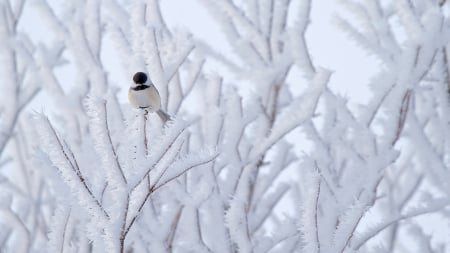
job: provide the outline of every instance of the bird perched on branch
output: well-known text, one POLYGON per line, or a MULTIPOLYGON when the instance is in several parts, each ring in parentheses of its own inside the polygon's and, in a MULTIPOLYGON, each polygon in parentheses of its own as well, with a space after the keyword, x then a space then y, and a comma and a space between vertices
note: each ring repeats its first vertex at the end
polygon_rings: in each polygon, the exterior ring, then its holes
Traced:
POLYGON ((146 74, 142 72, 138 72, 134 74, 133 79, 134 82, 129 89, 128 96, 131 105, 136 108, 144 109, 150 112, 156 112, 161 119, 164 123, 170 120, 170 116, 161 109, 161 99, 158 91, 146 74))

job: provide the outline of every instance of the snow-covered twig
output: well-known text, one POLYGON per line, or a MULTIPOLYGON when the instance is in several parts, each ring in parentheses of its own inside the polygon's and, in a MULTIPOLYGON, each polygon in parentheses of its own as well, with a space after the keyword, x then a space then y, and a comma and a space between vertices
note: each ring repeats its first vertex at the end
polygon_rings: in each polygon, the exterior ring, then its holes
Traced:
POLYGON ((441 199, 439 200, 431 201, 424 207, 419 207, 410 211, 405 214, 394 217, 386 221, 379 224, 375 227, 370 229, 370 231, 364 233, 364 235, 355 240, 351 242, 352 246, 355 250, 359 250, 362 245, 382 231, 391 225, 400 221, 413 218, 418 216, 435 212, 439 211, 446 207, 450 204, 448 199, 441 199))

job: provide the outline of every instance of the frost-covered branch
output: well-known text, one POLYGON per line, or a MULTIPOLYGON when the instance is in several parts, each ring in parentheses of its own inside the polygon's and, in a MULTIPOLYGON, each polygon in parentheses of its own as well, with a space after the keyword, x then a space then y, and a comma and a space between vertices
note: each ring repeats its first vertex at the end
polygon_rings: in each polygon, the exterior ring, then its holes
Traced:
POLYGON ((1 121, 0 130, 0 157, 4 151, 7 144, 14 134, 20 114, 23 110, 34 98, 41 89, 36 83, 31 82, 29 78, 34 78, 33 73, 35 66, 35 62, 29 61, 27 56, 33 53, 31 48, 27 47, 28 39, 26 36, 22 36, 18 31, 18 22, 22 18, 22 13, 24 6, 24 0, 15 2, 14 6, 9 0, 1 6, 0 20, 2 20, 2 24, 0 27, 0 36, 5 43, 2 46, 1 52, 3 65, 2 72, 2 88, 3 92, 2 101, 0 105, 0 117, 1 121))
POLYGON ((427 206, 415 209, 405 214, 389 219, 383 223, 378 225, 370 230, 372 231, 365 232, 365 235, 356 240, 352 243, 355 250, 359 250, 363 244, 386 228, 395 223, 418 216, 442 210, 445 207, 449 205, 448 199, 442 200, 437 200, 428 204, 427 206))
MULTIPOLYGON (((338 2, 348 11, 338 15, 336 27, 379 64, 375 74, 367 77, 371 93, 360 106, 354 103, 355 94, 340 95, 338 71, 321 67, 315 52, 321 52, 322 43, 314 44, 309 33, 323 9, 313 1, 267 0, 199 0, 209 14, 205 16, 225 38, 230 53, 226 55, 214 44, 199 39, 196 34, 169 27, 170 9, 158 0, 139 0, 128 3, 119 0, 79 1, 59 5, 48 0, 20 1, 5 0, 0 6, 2 75, 0 107, 0 201, 1 216, 0 247, 6 251, 147 252, 354 252, 358 251, 393 252, 404 250, 410 237, 418 238, 417 245, 423 252, 444 251, 446 243, 426 233, 427 224, 417 220, 437 212, 442 219, 448 219, 450 133, 447 128, 450 117, 448 46, 449 38, 448 1, 416 0, 383 1, 375 0, 338 2), (162 107, 172 118, 166 125, 151 111, 131 108, 124 97, 136 71, 146 72, 160 94, 162 107), (38 15, 45 35, 37 40, 23 21, 24 13, 38 15), (28 105, 45 101, 44 112, 28 118, 28 105)), ((365 75, 356 62, 354 71, 365 75)), ((355 82, 350 75, 347 83, 355 82)))
MULTIPOLYGON (((54 164, 60 171, 67 181, 74 192, 80 191, 80 199, 84 201, 83 195, 87 195, 89 199, 91 199, 95 205, 101 212, 108 219, 109 215, 104 208, 96 196, 94 196, 92 189, 88 185, 85 178, 82 173, 74 155, 70 148, 65 146, 47 117, 38 115, 41 125, 40 135, 42 136, 42 140, 47 153, 54 164)), ((91 208, 93 205, 85 203, 91 208)))

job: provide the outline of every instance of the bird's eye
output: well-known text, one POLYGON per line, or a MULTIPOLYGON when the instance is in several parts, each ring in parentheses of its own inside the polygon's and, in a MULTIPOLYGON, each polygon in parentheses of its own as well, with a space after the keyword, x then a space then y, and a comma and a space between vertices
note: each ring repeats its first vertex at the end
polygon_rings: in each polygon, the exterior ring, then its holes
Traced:
POLYGON ((144 84, 147 80, 147 75, 145 73, 141 72, 136 72, 138 73, 135 73, 133 77, 133 81, 137 84, 144 84))

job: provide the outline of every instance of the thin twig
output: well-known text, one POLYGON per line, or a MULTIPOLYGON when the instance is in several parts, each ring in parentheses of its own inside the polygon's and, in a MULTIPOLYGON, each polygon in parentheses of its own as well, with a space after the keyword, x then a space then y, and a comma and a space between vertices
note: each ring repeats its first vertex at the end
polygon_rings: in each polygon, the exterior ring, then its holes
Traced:
POLYGON ((155 185, 152 190, 153 192, 164 186, 168 183, 176 179, 180 176, 182 175, 193 168, 199 166, 206 164, 214 160, 218 157, 218 154, 215 155, 209 159, 194 165, 188 167, 181 172, 176 175, 173 177, 163 182, 159 185, 157 186, 155 185))
POLYGON ((109 144, 111 148, 116 164, 117 168, 119 171, 122 177, 124 183, 127 184, 127 181, 125 175, 121 166, 119 162, 119 159, 117 153, 113 144, 109 127, 108 122, 108 116, 106 104, 106 101, 103 102, 103 106, 105 117, 105 126, 108 138, 109 144))
MULTIPOLYGON (((161 27, 165 28, 164 29, 163 31, 167 33, 172 39, 172 35, 170 30, 169 30, 167 25, 162 15, 161 6, 161 4, 157 4, 156 8, 155 8, 157 12, 158 20, 160 23, 161 21, 161 27)), ((148 8, 147 5, 146 7, 148 8)), ((155 2, 157 2, 156 0, 155 2)))
POLYGON ((62 253, 64 252, 65 238, 66 240, 65 236, 66 238, 67 227, 69 220, 71 212, 70 209, 66 219, 65 220, 63 232, 62 237, 62 243, 60 252, 62 253))
POLYGON ((206 164, 210 162, 215 159, 218 155, 216 155, 212 157, 212 158, 194 165, 190 166, 175 176, 165 181, 159 185, 158 186, 154 186, 146 195, 140 206, 139 206, 137 214, 132 218, 130 223, 127 227, 127 228, 123 234, 124 239, 132 226, 141 213, 144 206, 147 201, 152 194, 159 189, 164 186, 168 183, 176 179, 192 168, 206 164))
POLYGON ((125 231, 127 218, 128 217, 130 202, 130 194, 128 194, 127 197, 126 203, 127 203, 125 208, 123 220, 122 225, 122 229, 121 236, 119 240, 120 240, 120 251, 121 253, 124 252, 124 244, 126 235, 125 231))
MULTIPOLYGON (((164 73, 164 67, 163 69, 162 59, 160 53, 159 45, 157 37, 156 30, 154 27, 152 30, 152 33, 156 52, 156 56, 159 69, 162 72, 160 73, 164 73)), ((168 80, 164 80, 165 83, 168 80)), ((165 76, 164 77, 165 79, 165 76)))
POLYGON ((272 45, 271 40, 272 40, 272 36, 274 21, 274 16, 275 12, 274 10, 275 6, 274 1, 276 0, 269 0, 270 2, 270 11, 268 25, 268 33, 266 38, 266 42, 268 57, 268 61, 271 62, 273 61, 272 45))
POLYGON ((104 204, 103 203, 104 195, 106 190, 108 186, 108 182, 106 182, 102 190, 101 194, 100 203, 104 204))
MULTIPOLYGON (((5 138, 1 141, 0 142, 0 157, 3 152, 6 145, 10 139, 13 135, 13 131, 15 127, 16 126, 20 115, 23 110, 33 99, 39 92, 42 89, 38 88, 31 93, 31 94, 24 102, 20 103, 19 103, 18 107, 13 116, 8 128, 5 132, 4 134, 5 138)), ((18 94, 21 92, 19 92, 16 97, 16 103, 18 103, 19 98, 18 94)))
MULTIPOLYGON (((348 246, 349 246, 352 241, 355 234, 356 230, 360 223, 364 215, 367 213, 368 209, 367 207, 367 209, 362 211, 358 217, 353 225, 352 229, 350 231, 346 241, 344 245, 341 249, 341 252, 343 253, 348 246)), ((373 191, 375 192, 375 196, 376 194, 378 187, 381 182, 383 178, 383 176, 380 176, 377 180, 377 181, 374 187, 373 186, 373 191)), ((374 197, 372 201, 373 202, 369 204, 368 207, 373 207, 376 200, 376 198, 374 197)))
POLYGON ((200 241, 204 247, 209 251, 207 252, 213 252, 208 246, 205 242, 203 237, 201 227, 201 223, 199 210, 197 207, 196 212, 196 217, 197 233, 200 240, 200 241))
POLYGON ((23 100, 24 101, 20 104, 19 108, 19 112, 21 112, 34 98, 38 95, 41 90, 41 87, 37 87, 39 88, 35 88, 31 94, 23 100))
POLYGON ((262 201, 256 203, 260 203, 264 206, 265 212, 262 218, 263 219, 260 219, 254 228, 252 234, 253 235, 261 228, 262 228, 264 223, 267 221, 270 216, 270 214, 273 214, 274 213, 274 209, 277 205, 283 198, 286 193, 288 192, 289 188, 290 187, 284 187, 280 193, 278 193, 278 195, 272 203, 267 204, 262 201))
POLYGON ((2 249, 6 247, 5 245, 9 240, 9 238, 13 235, 15 234, 11 232, 12 229, 7 228, 9 227, 5 227, 3 228, 2 229, 3 235, 6 235, 2 238, 0 238, 0 249, 2 249))
POLYGON ((21 0, 23 1, 20 1, 17 13, 15 13, 14 28, 17 29, 18 23, 23 13, 24 8, 25 4, 25 0, 21 0))
POLYGON ((133 192, 144 180, 145 180, 147 176, 154 167, 159 164, 159 163, 165 155, 171 148, 175 142, 187 128, 190 125, 183 127, 177 134, 162 153, 160 155, 156 160, 147 170, 138 182, 131 188, 133 192))
POLYGON ((450 66, 449 62, 448 55, 447 47, 445 45, 442 49, 443 59, 444 57, 444 63, 445 73, 447 81, 447 92, 450 93, 450 66))
POLYGON ((268 193, 271 188, 273 182, 277 181, 280 176, 281 176, 284 169, 288 167, 291 163, 295 161, 295 159, 287 160, 287 158, 289 154, 289 152, 284 152, 280 155, 284 158, 282 158, 283 163, 278 166, 278 168, 271 167, 270 178, 269 176, 270 180, 266 180, 265 186, 260 184, 261 190, 260 189, 261 194, 255 199, 255 203, 260 203, 263 196, 268 193))
POLYGON ((147 133, 147 129, 146 125, 147 127, 148 115, 148 110, 145 109, 144 112, 144 122, 143 129, 144 139, 145 155, 148 156, 148 148, 147 133))
POLYGON ((399 138, 402 131, 403 130, 407 115, 410 102, 411 94, 412 93, 410 89, 408 89, 403 97, 402 102, 400 109, 400 113, 398 121, 398 123, 395 136, 393 142, 392 140, 392 145, 395 145, 399 138))
POLYGON ((179 209, 175 216, 175 217, 171 225, 171 229, 166 240, 166 242, 167 246, 170 251, 168 252, 172 252, 173 247, 173 243, 175 236, 180 220, 184 208, 183 204, 179 209))
MULTIPOLYGON (((426 178, 422 175, 419 175, 417 180, 413 183, 408 194, 400 201, 400 210, 404 209, 404 208, 409 201, 411 200, 414 195, 414 193, 418 192, 420 186, 424 180, 426 178)), ((409 169, 408 172, 409 173, 410 173, 409 169)))
POLYGON ((449 205, 449 201, 446 201, 430 207, 425 207, 421 209, 415 210, 412 211, 407 214, 401 215, 390 220, 384 223, 379 225, 370 232, 366 233, 365 237, 361 238, 358 242, 355 242, 355 246, 352 248, 357 251, 369 240, 378 234, 386 228, 393 224, 403 220, 413 218, 421 215, 439 211, 449 205))
POLYGON ((194 50, 195 46, 193 45, 191 45, 182 56, 180 60, 176 63, 175 67, 172 72, 172 73, 169 74, 167 80, 168 83, 172 80, 176 73, 180 71, 179 70, 181 66, 187 59, 191 52, 194 50))
POLYGON ((390 86, 380 99, 376 105, 374 110, 370 113, 370 116, 368 120, 367 125, 369 127, 371 126, 374 120, 376 115, 377 115, 380 110, 382 105, 387 97, 393 89, 394 88, 396 84, 394 83, 395 84, 391 84, 390 86))
POLYGON ((102 205, 97 199, 94 195, 90 188, 88 186, 79 168, 74 155, 72 151, 71 151, 69 147, 68 149, 74 161, 74 165, 71 161, 71 160, 65 150, 63 145, 56 132, 56 131, 50 121, 49 120, 47 116, 46 119, 51 130, 56 139, 62 153, 71 166, 72 169, 76 174, 82 184, 83 184, 84 188, 92 199, 100 209, 107 218, 111 218, 102 205))
MULTIPOLYGON (((149 183, 149 189, 151 189, 156 186, 167 171, 169 167, 170 166, 166 166, 157 178, 156 178, 154 183, 152 187, 150 184, 150 180, 149 183)), ((172 161, 169 162, 169 164, 173 164, 173 163, 181 151, 182 148, 184 143, 184 139, 180 144, 177 150, 176 154, 172 160, 172 161)))
MULTIPOLYGON (((272 243, 272 245, 264 252, 271 252, 271 250, 275 248, 282 243, 291 238, 300 237, 298 231, 295 231, 295 232, 289 235, 287 235, 282 238, 277 239, 277 241, 272 243)), ((297 250, 300 247, 296 247, 297 250)), ((296 250, 295 252, 297 252, 296 250)))
MULTIPOLYGON (((284 83, 290 68, 293 65, 289 65, 286 69, 283 74, 272 86, 273 90, 270 94, 274 94, 268 98, 267 106, 272 111, 268 112, 269 116, 269 126, 265 134, 265 137, 268 137, 273 129, 273 127, 277 117, 278 101, 281 88, 282 84, 284 83), (272 101, 269 99, 272 98, 272 101)), ((267 153, 265 152, 270 149, 266 149, 260 156, 253 171, 252 176, 249 187, 251 188, 248 200, 249 207, 252 206, 254 191, 261 168, 264 163, 265 158, 267 153)), ((283 134, 278 140, 282 139, 284 136, 283 134)))
POLYGON ((287 22, 289 17, 288 13, 289 7, 290 9, 291 0, 287 0, 284 5, 285 5, 285 7, 282 17, 283 17, 281 25, 281 29, 284 33, 286 30, 287 22))
MULTIPOLYGON (((31 195, 33 194, 31 190, 32 184, 30 180, 30 174, 27 170, 26 161, 25 157, 27 157, 27 154, 24 154, 24 148, 27 147, 27 143, 25 143, 25 138, 22 137, 24 136, 19 134, 15 136, 16 147, 17 151, 19 166, 23 174, 23 177, 26 183, 26 189, 27 193, 31 195), (21 142, 23 141, 24 143, 21 142)), ((23 132, 23 129, 22 129, 20 124, 19 123, 18 128, 19 133, 23 132)))
POLYGON ((319 201, 321 190, 321 177, 319 177, 318 189, 317 194, 315 201, 315 213, 314 217, 315 221, 314 220, 315 226, 315 233, 318 253, 320 253, 321 250, 320 245, 319 232, 318 219, 319 205, 319 201))
POLYGON ((187 87, 186 91, 183 92, 180 86, 180 90, 182 94, 183 99, 179 102, 178 103, 175 110, 175 114, 179 112, 184 101, 186 101, 186 98, 191 92, 192 91, 195 84, 199 78, 203 68, 204 64, 206 61, 203 59, 200 63, 198 68, 195 73, 193 79, 187 87))

